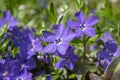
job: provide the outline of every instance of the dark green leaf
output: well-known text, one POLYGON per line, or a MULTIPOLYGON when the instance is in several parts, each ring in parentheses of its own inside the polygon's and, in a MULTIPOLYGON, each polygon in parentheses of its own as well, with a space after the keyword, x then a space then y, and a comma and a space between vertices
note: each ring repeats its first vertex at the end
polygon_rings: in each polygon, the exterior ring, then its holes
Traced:
POLYGON ((6 51, 5 50, 5 48, 6 50, 10 41, 10 39, 8 39, 3 42, 5 43, 0 43, 0 52, 6 51))
POLYGON ((50 6, 50 10, 53 15, 56 16, 56 9, 53 3, 51 3, 50 6))

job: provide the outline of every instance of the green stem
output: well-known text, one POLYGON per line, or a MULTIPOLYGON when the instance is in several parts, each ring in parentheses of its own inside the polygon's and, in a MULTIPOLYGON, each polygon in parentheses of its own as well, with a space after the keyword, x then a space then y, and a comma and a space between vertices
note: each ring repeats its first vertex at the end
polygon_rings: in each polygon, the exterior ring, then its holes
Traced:
POLYGON ((83 45, 84 49, 83 54, 85 58, 86 56, 86 35, 83 35, 83 45))

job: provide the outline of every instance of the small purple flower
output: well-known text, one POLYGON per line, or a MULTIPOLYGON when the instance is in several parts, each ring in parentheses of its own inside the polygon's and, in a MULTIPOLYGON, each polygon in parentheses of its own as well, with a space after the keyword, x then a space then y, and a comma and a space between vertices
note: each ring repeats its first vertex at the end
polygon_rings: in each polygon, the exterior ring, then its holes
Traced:
POLYGON ((33 31, 25 27, 23 28, 25 29, 21 30, 17 27, 14 28, 10 31, 8 32, 11 33, 7 35, 6 38, 10 38, 11 39, 10 44, 11 45, 14 43, 15 46, 19 48, 20 48, 20 52, 24 54, 25 53, 26 53, 28 60, 30 58, 38 52, 40 52, 42 50, 42 46, 40 42, 40 39, 37 37, 33 35, 33 31))
POLYGON ((65 24, 61 24, 59 25, 55 25, 54 28, 55 34, 53 35, 49 35, 51 36, 47 37, 47 41, 51 43, 47 45, 43 50, 44 53, 54 53, 56 51, 60 52, 59 53, 64 55, 69 45, 69 43, 75 36, 75 35, 69 28, 65 28, 64 25, 65 24))
POLYGON ((101 38, 97 41, 99 41, 99 40, 103 42, 103 45, 100 45, 101 50, 100 50, 97 54, 98 61, 101 62, 99 63, 103 65, 103 69, 106 69, 107 65, 109 65, 112 60, 114 57, 115 53, 117 49, 117 44, 116 43, 112 38, 112 37, 110 33, 104 33, 104 36, 103 37, 99 37, 101 38))
POLYGON ((28 48, 28 52, 27 50, 28 57, 26 58, 29 58, 36 54, 37 52, 41 52, 42 50, 42 46, 40 42, 39 38, 34 37, 33 35, 29 35, 29 38, 28 38, 30 42, 31 43, 27 45, 29 45, 28 48))
POLYGON ((79 12, 75 13, 75 16, 78 21, 79 22, 77 22, 70 20, 67 21, 67 25, 72 29, 76 29, 75 33, 77 34, 77 37, 81 37, 83 34, 83 33, 87 35, 87 36, 94 37, 95 33, 95 29, 91 27, 98 23, 99 20, 95 17, 94 16, 90 16, 86 21, 86 19, 82 11, 79 12))
POLYGON ((4 26, 8 21, 8 29, 12 30, 10 29, 13 29, 17 24, 18 26, 18 21, 12 16, 11 15, 9 10, 8 10, 4 12, 3 15, 2 19, 0 19, 0 27, 4 26))
MULTIPOLYGON (((0 79, 3 80, 19 80, 17 79, 26 80, 32 80, 32 73, 28 72, 28 70, 24 68, 22 70, 22 67, 20 63, 16 60, 8 60, 10 61, 6 60, 6 61, 3 59, 1 59, 0 62, 0 79)), ((31 64, 32 66, 32 62, 31 60, 31 64)))
POLYGON ((78 56, 72 53, 74 53, 74 48, 70 46, 69 47, 67 50, 66 54, 64 55, 59 54, 59 55, 62 59, 57 62, 55 66, 55 68, 59 69, 64 67, 65 66, 70 70, 72 70, 74 67, 74 63, 78 60, 78 56))
POLYGON ((27 59, 27 56, 29 56, 25 53, 20 53, 16 55, 16 59, 19 63, 20 64, 22 69, 27 69, 28 71, 33 69, 36 68, 36 64, 34 58, 30 57, 32 58, 27 59))

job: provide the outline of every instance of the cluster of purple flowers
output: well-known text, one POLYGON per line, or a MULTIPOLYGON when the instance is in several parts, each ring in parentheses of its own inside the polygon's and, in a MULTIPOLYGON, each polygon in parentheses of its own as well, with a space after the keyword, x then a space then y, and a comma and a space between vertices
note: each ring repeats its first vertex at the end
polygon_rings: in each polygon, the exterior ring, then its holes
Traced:
MULTIPOLYGON (((91 26, 94 26, 97 22, 98 24, 98 19, 95 17, 93 16, 89 17, 86 21, 86 19, 82 11, 76 13, 75 16, 78 21, 74 22, 76 21, 68 20, 67 23, 68 27, 65 27, 65 24, 61 24, 53 25, 53 29, 54 31, 53 33, 48 31, 43 31, 42 36, 38 37, 35 34, 36 30, 34 29, 30 29, 26 27, 21 28, 19 27, 18 26, 18 22, 12 15, 11 17, 10 11, 6 11, 3 13, 3 17, 0 20, 0 28, 1 28, 5 25, 9 26, 8 27, 8 29, 3 38, 2 40, 3 44, 5 40, 9 38, 10 40, 9 44, 8 45, 8 49, 4 52, 8 54, 6 55, 2 55, 2 59, 0 59, 0 80, 32 80, 40 70, 37 73, 33 71, 39 66, 37 66, 37 62, 40 61, 44 62, 49 65, 50 59, 49 55, 60 57, 60 60, 53 66, 57 69, 63 68, 65 67, 69 69, 69 70, 73 70, 74 68, 74 63, 78 60, 78 56, 75 54, 74 53, 74 48, 70 43, 74 38, 78 38, 83 36, 83 34, 84 34, 90 37, 94 37, 95 33, 95 29, 91 26), (15 55, 15 57, 12 56, 11 49, 12 46, 19 48, 19 52, 15 55)), ((111 47, 108 46, 113 44, 115 43, 111 42, 105 42, 105 46, 109 45, 107 46, 108 50, 110 49, 111 52, 113 52, 117 49, 111 50, 111 47)), ((51 80, 51 73, 49 73, 47 77, 48 80, 51 80)), ((106 51, 102 50, 101 53, 106 51)), ((108 56, 108 57, 110 56, 106 55, 104 56, 108 56)))
POLYGON ((104 37, 100 37, 97 42, 101 41, 102 44, 99 45, 100 49, 100 50, 97 54, 97 58, 98 60, 97 65, 100 64, 103 66, 103 70, 105 70, 109 64, 110 64, 112 60, 120 55, 119 53, 120 49, 120 46, 119 48, 116 42, 112 37, 110 33, 106 32, 105 32, 103 36, 104 37))

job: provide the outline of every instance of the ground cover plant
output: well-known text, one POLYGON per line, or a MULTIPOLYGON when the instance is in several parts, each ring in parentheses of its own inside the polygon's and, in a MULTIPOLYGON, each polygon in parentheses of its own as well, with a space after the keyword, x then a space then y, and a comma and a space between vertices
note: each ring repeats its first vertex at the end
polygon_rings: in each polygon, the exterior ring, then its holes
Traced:
POLYGON ((30 0, 32 1, 26 0, 1 0, 0 3, 0 80, 120 80, 120 44, 119 46, 120 41, 119 36, 120 38, 120 11, 119 9, 120 5, 120 1, 118 0, 72 0, 60 1, 62 0, 30 0))

